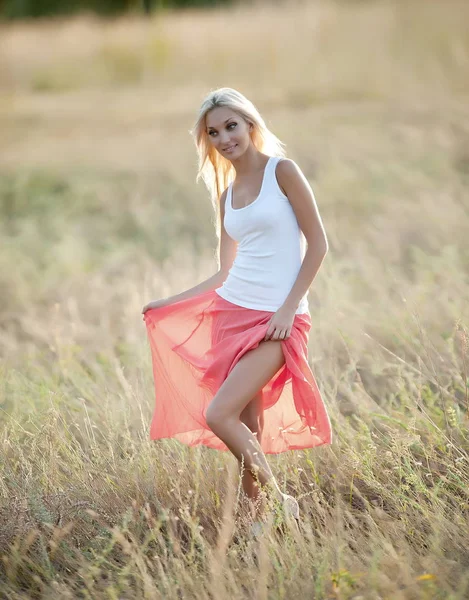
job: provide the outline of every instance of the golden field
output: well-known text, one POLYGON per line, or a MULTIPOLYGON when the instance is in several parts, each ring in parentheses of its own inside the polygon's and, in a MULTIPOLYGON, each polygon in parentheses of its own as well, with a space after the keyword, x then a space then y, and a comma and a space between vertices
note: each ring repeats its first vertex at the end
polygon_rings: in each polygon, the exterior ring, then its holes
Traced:
POLYGON ((163 12, 147 20, 133 17, 105 21, 86 15, 77 18, 0 25, 0 58, 1 362, 0 597, 63 599, 314 599, 465 600, 469 593, 469 6, 463 1, 384 1, 376 2, 248 2, 222 10, 163 12), (331 248, 310 290, 310 361, 331 416, 335 439, 331 446, 268 457, 283 490, 298 496, 303 518, 300 536, 264 537, 258 547, 241 535, 242 502, 234 457, 204 448, 190 449, 170 440, 150 442, 148 432, 154 401, 150 354, 140 308, 149 301, 190 288, 216 272, 216 243, 210 199, 202 183, 195 185, 197 157, 189 132, 204 94, 220 85, 237 88, 251 99, 312 184, 331 248))

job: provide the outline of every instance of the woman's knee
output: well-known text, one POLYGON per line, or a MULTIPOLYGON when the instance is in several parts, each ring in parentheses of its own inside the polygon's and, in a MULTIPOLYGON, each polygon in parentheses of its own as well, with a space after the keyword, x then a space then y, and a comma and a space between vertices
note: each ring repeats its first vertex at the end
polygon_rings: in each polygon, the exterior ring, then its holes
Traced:
POLYGON ((218 403, 213 400, 207 409, 205 417, 207 424, 212 431, 220 430, 224 426, 228 426, 230 422, 231 417, 225 411, 221 409, 218 403))
MULTIPOLYGON (((216 406, 211 404, 207 409, 205 417, 208 426, 213 432, 221 430, 225 427, 230 427, 233 419, 232 415, 228 415, 223 411, 219 410, 216 406)), ((262 415, 255 416, 250 415, 245 417, 241 416, 238 420, 245 424, 250 430, 254 434, 260 437, 263 427, 263 420, 262 415)))
POLYGON ((215 430, 218 422, 219 417, 217 416, 216 412, 212 408, 210 404, 206 411, 205 418, 206 422, 209 428, 213 431, 215 430))

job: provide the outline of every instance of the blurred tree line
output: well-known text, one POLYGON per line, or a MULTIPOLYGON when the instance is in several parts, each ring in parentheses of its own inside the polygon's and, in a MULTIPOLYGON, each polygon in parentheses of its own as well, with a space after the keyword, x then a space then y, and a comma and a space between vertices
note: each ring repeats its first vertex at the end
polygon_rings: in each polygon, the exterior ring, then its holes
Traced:
POLYGON ((116 15, 128 12, 137 12, 150 13, 159 9, 185 7, 202 7, 231 4, 234 0, 0 0, 0 18, 7 19, 35 18, 58 15, 68 15, 83 12, 92 12, 102 15, 116 15))

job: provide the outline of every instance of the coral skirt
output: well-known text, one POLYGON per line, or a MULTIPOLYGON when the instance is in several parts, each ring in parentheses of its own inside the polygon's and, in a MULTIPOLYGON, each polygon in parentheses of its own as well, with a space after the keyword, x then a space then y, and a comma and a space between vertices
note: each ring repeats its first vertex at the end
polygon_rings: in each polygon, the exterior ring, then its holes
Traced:
MULTIPOLYGON (((144 317, 151 349, 156 398, 156 405, 150 429, 150 439, 173 438, 189 446, 203 445, 218 450, 228 450, 227 446, 208 427, 204 416, 209 404, 240 358, 261 343, 274 312, 249 309, 229 302, 212 290, 165 306, 146 311, 144 317)), ((307 359, 307 345, 311 322, 310 314, 296 314, 289 339, 280 340, 286 362, 261 390, 264 422, 260 444, 264 453, 276 454, 290 450, 313 447, 332 443, 331 425, 326 409, 307 359)))

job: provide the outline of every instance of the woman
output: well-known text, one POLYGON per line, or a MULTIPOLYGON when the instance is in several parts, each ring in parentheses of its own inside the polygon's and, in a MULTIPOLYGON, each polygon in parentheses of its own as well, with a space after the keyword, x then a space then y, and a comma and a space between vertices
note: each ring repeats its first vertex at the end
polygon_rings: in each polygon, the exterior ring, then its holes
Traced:
POLYGON ((202 444, 220 450, 231 450, 242 468, 244 490, 262 515, 266 504, 257 501, 265 493, 282 504, 285 516, 299 518, 299 505, 294 497, 282 493, 264 455, 332 443, 330 420, 307 360, 307 345, 311 322, 307 299, 307 292, 328 250, 327 240, 311 188, 298 166, 285 156, 280 140, 269 131, 255 106, 239 92, 230 88, 221 88, 210 93, 203 102, 192 132, 200 160, 197 181, 202 177, 210 192, 215 210, 219 248, 219 269, 215 275, 183 293, 147 304, 143 309, 152 353, 156 403, 150 434, 151 440, 171 437, 191 446, 202 444))

